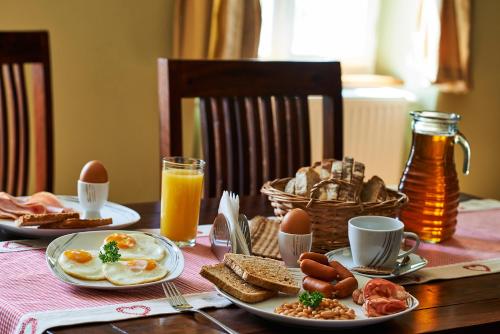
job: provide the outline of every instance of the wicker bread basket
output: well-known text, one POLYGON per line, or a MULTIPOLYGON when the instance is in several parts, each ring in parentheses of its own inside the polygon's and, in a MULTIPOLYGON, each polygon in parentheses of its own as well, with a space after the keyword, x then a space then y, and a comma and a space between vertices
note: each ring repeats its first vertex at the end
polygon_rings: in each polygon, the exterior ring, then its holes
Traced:
MULTIPOLYGON (((265 183, 261 189, 261 192, 266 195, 274 208, 275 216, 282 217, 290 210, 296 208, 301 208, 308 212, 312 220, 312 230, 313 236, 312 251, 321 253, 325 253, 334 249, 348 246, 348 220, 353 217, 363 215, 374 215, 381 216, 396 217, 401 207, 406 204, 408 200, 405 194, 395 191, 387 189, 387 200, 380 202, 362 203, 338 201, 339 200, 318 200, 287 193, 283 191, 287 183, 292 178, 283 178, 265 183)), ((317 183, 312 189, 313 194, 321 187, 328 183, 334 182, 338 183, 343 181, 331 179, 317 183)))

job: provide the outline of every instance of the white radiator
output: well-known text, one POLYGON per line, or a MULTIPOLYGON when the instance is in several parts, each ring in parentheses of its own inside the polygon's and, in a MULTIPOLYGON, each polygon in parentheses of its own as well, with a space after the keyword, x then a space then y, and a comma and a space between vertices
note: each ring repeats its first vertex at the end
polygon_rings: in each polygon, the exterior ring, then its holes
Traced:
MULTIPOLYGON (((408 112, 413 98, 412 94, 399 89, 385 88, 372 88, 368 89, 343 89, 344 115, 344 155, 348 155, 366 164, 365 176, 370 177, 377 174, 389 185, 398 184, 408 153, 407 149, 410 138, 410 120, 408 112)), ((321 110, 321 99, 312 97, 310 101, 310 111, 311 130, 312 156, 313 162, 322 158, 322 121, 321 110)))

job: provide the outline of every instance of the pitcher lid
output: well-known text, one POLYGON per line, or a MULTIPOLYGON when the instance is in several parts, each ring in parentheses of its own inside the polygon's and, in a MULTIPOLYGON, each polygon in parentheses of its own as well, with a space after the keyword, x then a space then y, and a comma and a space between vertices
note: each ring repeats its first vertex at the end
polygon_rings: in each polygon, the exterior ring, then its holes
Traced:
POLYGON ((412 111, 409 113, 413 116, 414 120, 421 120, 425 121, 425 120, 442 122, 451 123, 455 123, 460 120, 461 116, 458 114, 454 113, 450 113, 435 111, 428 111, 425 110, 421 111, 412 111))

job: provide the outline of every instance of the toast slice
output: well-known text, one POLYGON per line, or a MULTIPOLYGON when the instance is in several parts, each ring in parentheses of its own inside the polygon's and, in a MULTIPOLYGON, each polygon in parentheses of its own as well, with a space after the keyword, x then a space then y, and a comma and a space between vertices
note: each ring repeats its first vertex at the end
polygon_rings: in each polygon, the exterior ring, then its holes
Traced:
POLYGON ((57 213, 35 214, 27 214, 20 217, 16 220, 17 226, 33 226, 49 224, 54 223, 61 222, 67 219, 74 218, 79 218, 79 212, 66 212, 64 213, 57 213))
POLYGON ((63 221, 47 224, 41 225, 37 228, 46 229, 67 229, 86 228, 103 226, 112 224, 112 218, 90 219, 69 218, 63 221))
POLYGON ((232 296, 247 303, 256 303, 270 298, 278 294, 274 291, 267 290, 253 285, 244 281, 223 263, 219 263, 219 264, 203 266, 199 274, 208 280, 218 287, 232 296))
POLYGON ((269 290, 282 292, 286 294, 295 295, 300 291, 300 287, 283 264, 282 262, 272 259, 246 255, 227 253, 224 257, 224 263, 246 282, 269 290))

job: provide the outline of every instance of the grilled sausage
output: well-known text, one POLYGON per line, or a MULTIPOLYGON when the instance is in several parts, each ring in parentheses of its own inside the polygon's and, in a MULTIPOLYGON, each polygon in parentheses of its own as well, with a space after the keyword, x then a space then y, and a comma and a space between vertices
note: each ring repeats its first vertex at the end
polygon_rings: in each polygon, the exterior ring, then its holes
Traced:
POLYGON ((305 259, 300 262, 300 266, 301 270, 304 274, 321 280, 330 282, 337 279, 338 275, 336 271, 333 267, 322 264, 317 262, 310 259, 305 259))
POLYGON ((312 252, 305 252, 301 254, 299 258, 299 264, 302 260, 309 259, 325 265, 329 265, 328 258, 323 254, 312 252))
POLYGON ((323 281, 309 276, 305 276, 303 280, 303 288, 307 291, 312 292, 316 291, 321 293, 325 298, 333 298, 333 293, 335 292, 334 287, 333 285, 328 282, 323 281))
POLYGON ((337 261, 332 261, 328 263, 331 267, 335 269, 335 270, 338 274, 338 279, 341 280, 342 280, 348 277, 354 277, 354 276, 350 271, 337 261))
POLYGON ((347 277, 340 281, 336 284, 334 286, 334 294, 336 298, 344 298, 352 295, 353 292, 357 289, 358 285, 357 279, 354 277, 347 277))

